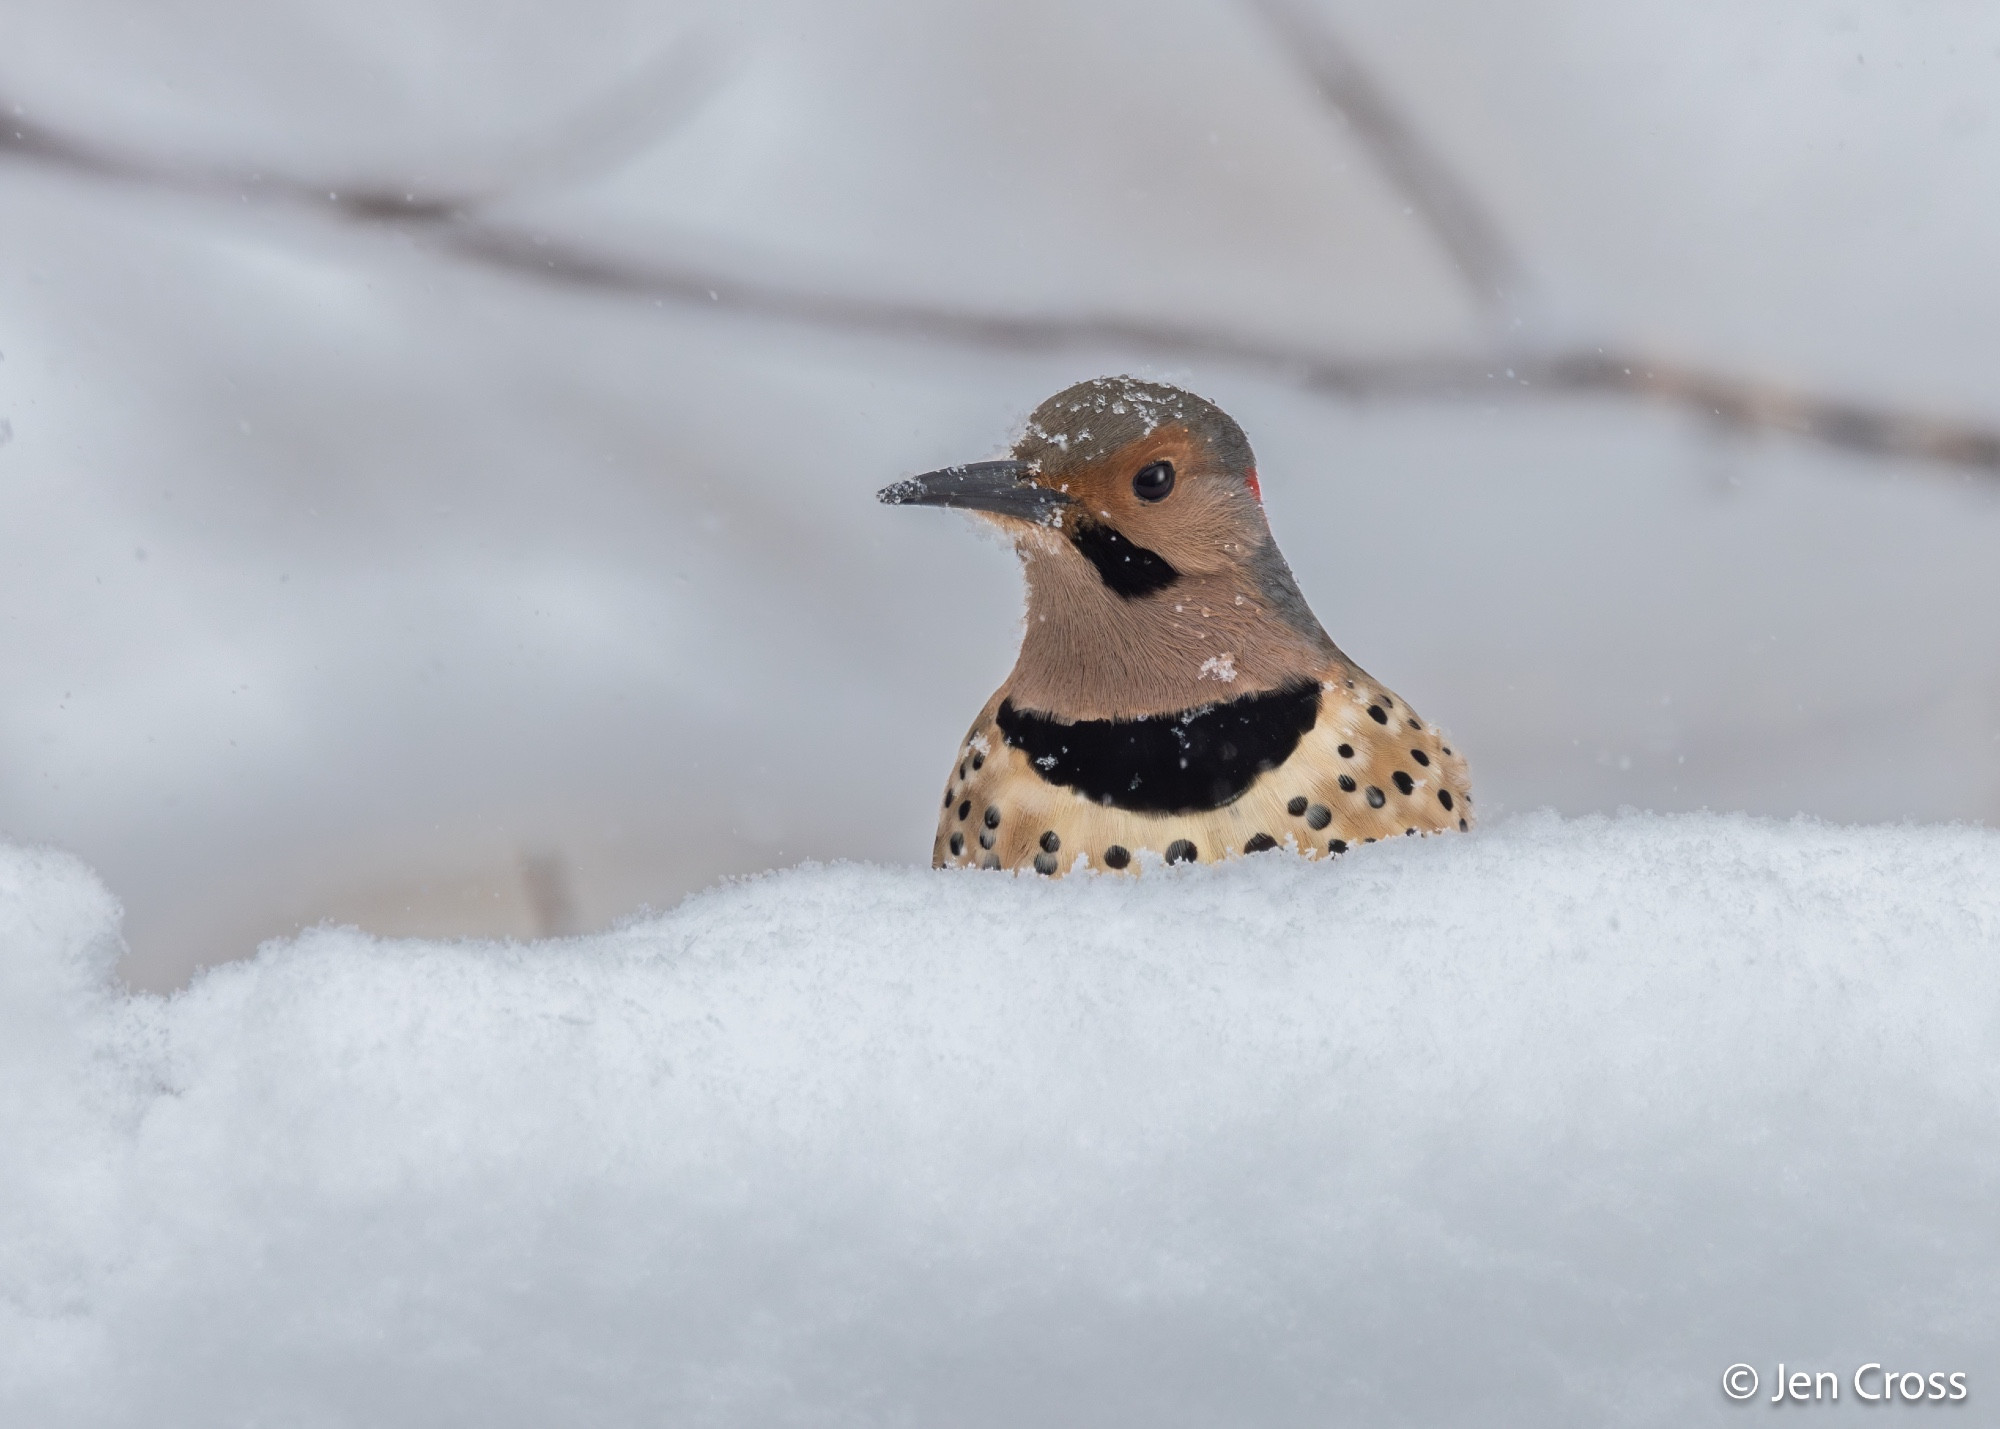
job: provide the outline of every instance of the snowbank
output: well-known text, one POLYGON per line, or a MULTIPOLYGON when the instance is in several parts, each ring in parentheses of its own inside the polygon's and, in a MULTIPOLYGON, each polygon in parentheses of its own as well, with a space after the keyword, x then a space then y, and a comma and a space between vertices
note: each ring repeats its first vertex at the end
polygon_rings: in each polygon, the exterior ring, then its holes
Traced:
POLYGON ((1690 1425, 1750 1412, 1720 1395, 1725 1366, 1934 1369, 1967 1371, 1974 1400, 2000 1393, 2000 1175, 2000 836, 1982 830, 1637 817, 1515 820, 1472 839, 1404 841, 1316 867, 1278 856, 1125 880, 1040 881, 853 866, 800 869, 718 889, 612 935, 527 946, 386 942, 327 928, 215 971, 169 1001, 114 990, 117 908, 84 867, 46 852, 0 854, 0 1422, 24 1425, 1690 1425))

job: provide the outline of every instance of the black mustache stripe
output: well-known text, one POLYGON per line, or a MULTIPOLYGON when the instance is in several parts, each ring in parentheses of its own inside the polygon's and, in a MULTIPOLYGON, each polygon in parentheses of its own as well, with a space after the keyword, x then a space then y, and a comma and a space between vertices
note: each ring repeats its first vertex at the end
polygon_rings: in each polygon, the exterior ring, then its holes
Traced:
POLYGON ((1180 578, 1180 573, 1162 556, 1132 542, 1111 526, 1094 522, 1077 524, 1071 535, 1072 544, 1097 570, 1105 585, 1121 597, 1130 600, 1162 590, 1180 578))

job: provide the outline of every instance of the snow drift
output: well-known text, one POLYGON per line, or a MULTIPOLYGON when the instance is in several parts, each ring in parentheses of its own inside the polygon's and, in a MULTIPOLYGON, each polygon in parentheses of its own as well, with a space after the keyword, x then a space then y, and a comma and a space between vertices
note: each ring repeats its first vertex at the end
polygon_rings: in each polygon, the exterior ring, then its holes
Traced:
POLYGON ((212 972, 171 1000, 113 988, 118 908, 85 868, 45 851, 0 854, 0 1421, 23 1425, 1688 1425, 1748 1412, 1720 1394, 1726 1365, 1853 1370, 1856 1364, 1967 1372, 1973 1400, 1996 1393, 2000 1263, 2000 835, 1975 829, 1833 827, 1712 817, 1539 818, 1468 837, 1383 845, 1316 867, 1279 855, 1129 879, 1038 880, 872 867, 808 867, 718 889, 609 935, 536 945, 395 943, 325 928, 212 972))

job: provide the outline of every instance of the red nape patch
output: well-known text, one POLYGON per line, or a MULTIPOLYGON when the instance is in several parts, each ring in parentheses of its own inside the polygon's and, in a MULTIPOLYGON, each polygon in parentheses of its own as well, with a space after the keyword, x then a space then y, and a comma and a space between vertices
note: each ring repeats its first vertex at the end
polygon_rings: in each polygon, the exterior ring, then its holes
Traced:
POLYGON ((1261 503, 1261 489, 1256 471, 1253 467, 1246 473, 1246 482, 1254 497, 1261 503))

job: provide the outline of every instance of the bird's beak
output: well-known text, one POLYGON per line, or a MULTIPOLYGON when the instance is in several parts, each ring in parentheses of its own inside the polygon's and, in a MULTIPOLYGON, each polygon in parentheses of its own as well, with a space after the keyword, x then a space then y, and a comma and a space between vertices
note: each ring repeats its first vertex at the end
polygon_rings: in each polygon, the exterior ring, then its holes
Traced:
POLYGON ((921 474, 885 487, 877 495, 883 504, 944 506, 980 511, 1050 526, 1058 524, 1061 510, 1072 502, 1071 496, 1031 481, 1028 464, 1013 459, 966 464, 921 474))

